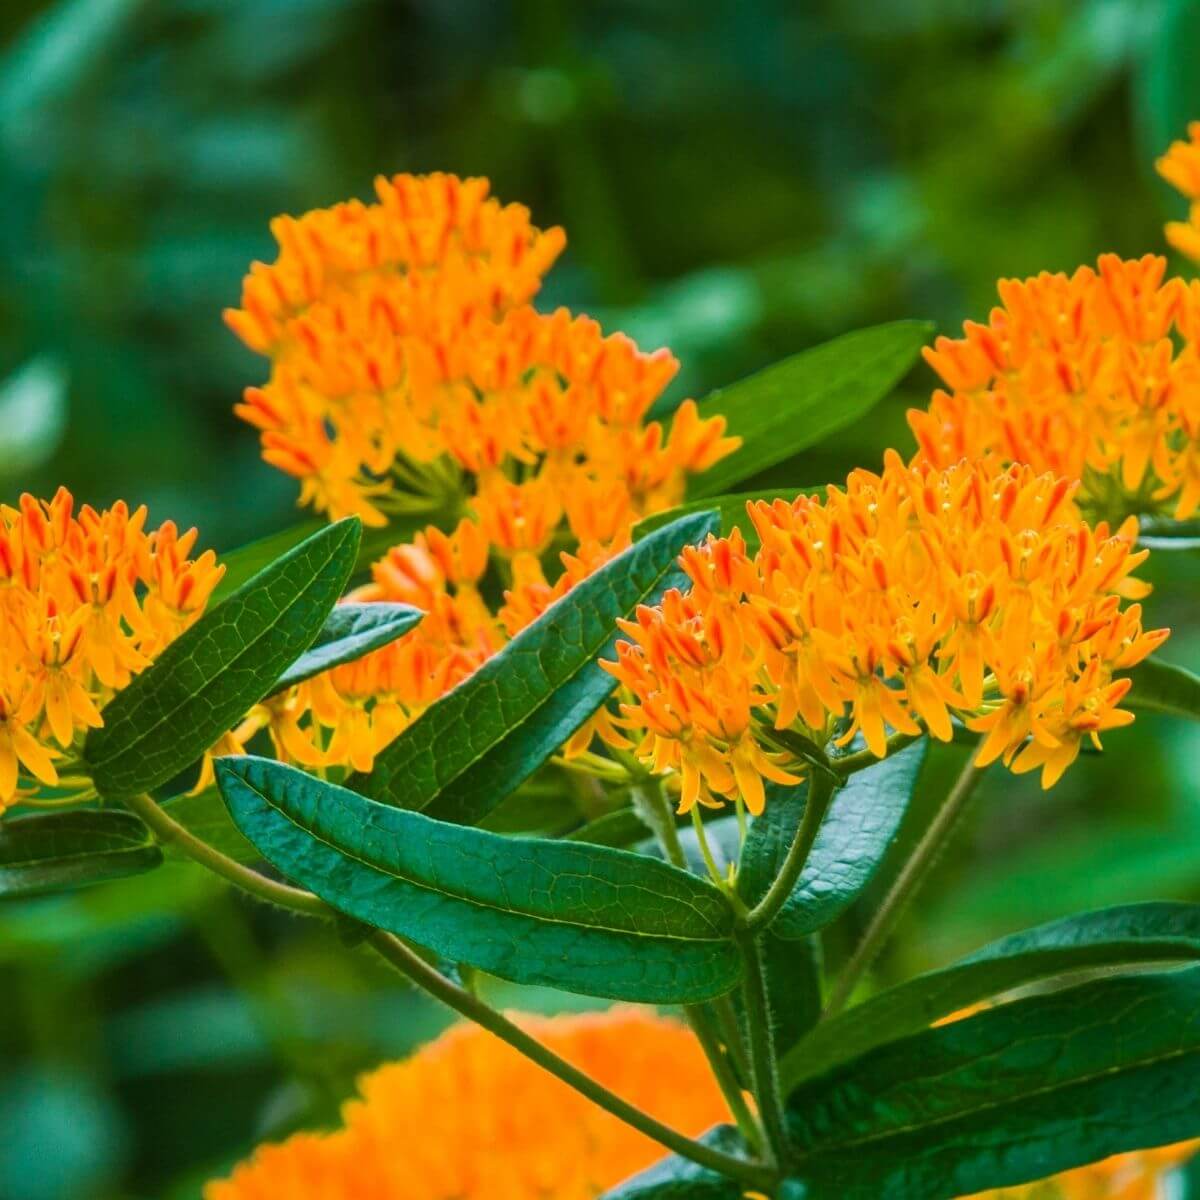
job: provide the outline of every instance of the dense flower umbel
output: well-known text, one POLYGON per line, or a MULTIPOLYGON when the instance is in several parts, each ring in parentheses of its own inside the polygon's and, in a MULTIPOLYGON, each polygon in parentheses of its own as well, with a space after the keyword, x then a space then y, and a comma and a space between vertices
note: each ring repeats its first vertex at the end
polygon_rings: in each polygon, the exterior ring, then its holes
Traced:
POLYGON ((1084 266, 1071 275, 1045 273, 1025 281, 1005 280, 997 285, 1002 302, 983 324, 966 322, 962 339, 939 338, 924 356, 947 386, 935 392, 929 411, 913 410, 908 416, 923 458, 944 467, 963 457, 1022 463, 1084 483, 1078 500, 1087 510, 1112 518, 1132 512, 1168 511, 1181 520, 1200 508, 1200 284, 1164 279, 1165 259, 1149 256, 1130 262, 1105 254, 1094 269, 1084 266))
POLYGON ((170 521, 153 531, 146 531, 147 509, 131 511, 123 502, 101 513, 86 505, 75 514, 72 494, 61 488, 49 503, 23 494, 16 508, 0 504, 0 812, 22 796, 21 773, 51 787, 59 782, 56 765, 88 729, 101 725, 101 707, 200 615, 223 572, 211 550, 189 559, 197 534, 194 529, 181 535, 170 521))
MULTIPOLYGON (((481 1028, 459 1025, 407 1061, 383 1067, 360 1080, 361 1098, 345 1106, 344 1128, 328 1136, 300 1135, 281 1145, 263 1147, 228 1180, 208 1185, 205 1200, 508 1200, 589 1200, 660 1158, 665 1152, 649 1139, 603 1111, 481 1028)), ((693 1137, 728 1117, 724 1104, 693 1035, 671 1021, 625 1008, 601 1014, 521 1021, 543 1042, 628 1101, 693 1137)))
POLYGON ((984 736, 977 758, 980 766, 1000 758, 1018 772, 1041 768, 1043 785, 1050 787, 1077 755, 1083 739, 1133 720, 1117 706, 1130 685, 1113 674, 1139 662, 1164 640, 1168 631, 1142 632, 1140 605, 1121 606, 1121 598, 1145 592, 1129 574, 1147 555, 1133 550, 1133 522, 1117 532, 1083 523, 1072 501, 1076 485, 1017 465, 998 472, 982 463, 960 463, 943 470, 903 462, 889 451, 881 475, 859 469, 825 496, 750 504, 749 514, 762 545, 752 557, 738 534, 686 552, 680 561, 694 586, 686 597, 672 591, 657 608, 640 608, 610 669, 633 695, 624 719, 642 735, 637 753, 657 771, 679 771, 682 809, 740 797, 754 813, 764 807, 763 777, 786 781, 800 768, 787 751, 787 730, 844 746, 859 733, 874 756, 886 755, 888 731, 950 739, 953 715, 984 736))
POLYGON ((1100 1162, 1063 1173, 1043 1182, 1016 1188, 982 1193, 972 1200, 1166 1200, 1168 1195, 1167 1178, 1172 1170, 1193 1157, 1200 1148, 1200 1142, 1190 1141, 1168 1146, 1116 1155, 1100 1162))
POLYGON ((414 633, 387 649, 275 699, 252 714, 241 735, 269 725, 280 753, 305 764, 369 769, 374 756, 414 715, 474 669, 575 581, 627 544, 635 520, 679 502, 687 474, 705 470, 736 447, 720 418, 702 419, 690 400, 676 411, 669 434, 645 416, 678 368, 669 352, 643 353, 624 335, 604 336, 596 322, 561 311, 545 316, 528 303, 564 243, 563 231, 534 229, 526 209, 488 198, 488 182, 437 175, 377 180, 378 204, 349 203, 272 224, 281 249, 275 265, 256 264, 244 286, 243 305, 226 319, 248 345, 272 358, 272 376, 264 388, 250 388, 238 412, 261 430, 265 459, 302 480, 302 499, 334 517, 355 511, 369 523, 383 524, 389 513, 433 507, 445 495, 462 489, 469 514, 450 537, 432 528, 376 563, 373 583, 355 598, 414 602, 429 614, 414 633), (477 586, 492 561, 509 587, 498 613, 487 609, 477 586), (562 574, 545 574, 546 552, 567 545, 562 574))
POLYGON ((1191 202, 1188 222, 1171 222, 1166 225, 1166 236, 1171 245, 1187 256, 1200 261, 1200 121, 1189 123, 1187 140, 1175 141, 1155 164, 1159 173, 1191 202))

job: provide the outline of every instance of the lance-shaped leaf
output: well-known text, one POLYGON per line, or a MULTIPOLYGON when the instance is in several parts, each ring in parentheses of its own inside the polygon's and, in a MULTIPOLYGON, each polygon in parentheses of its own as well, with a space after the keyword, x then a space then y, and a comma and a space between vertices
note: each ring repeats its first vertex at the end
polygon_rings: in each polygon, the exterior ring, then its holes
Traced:
POLYGON ((104 708, 104 726, 89 732, 83 758, 100 793, 118 797, 149 791, 174 778, 210 748, 248 709, 271 692, 277 679, 314 641, 342 591, 356 558, 361 526, 357 518, 348 518, 322 530, 266 568, 191 626, 104 708))
POLYGON ((83 886, 141 873, 160 865, 163 856, 146 826, 132 814, 116 810, 74 810, 43 813, 0 821, 0 897, 29 896, 83 886))
MULTIPOLYGON (((700 1165, 678 1156, 669 1156, 615 1188, 605 1193, 601 1200, 741 1200, 745 1192, 744 1186, 700 1165)), ((730 1126, 717 1126, 698 1139, 703 1143, 726 1153, 745 1156, 746 1148, 737 1130, 730 1126)))
POLYGON ((442 820, 470 824, 480 821, 501 799, 526 779, 596 711, 617 684, 597 663, 597 658, 611 653, 618 618, 631 614, 639 604, 654 603, 668 588, 687 584, 675 561, 683 547, 697 543, 717 527, 715 514, 701 513, 682 518, 633 545, 577 585, 455 689, 434 704, 378 756, 371 775, 353 775, 347 785, 374 798, 428 813, 442 820))
POLYGON ((790 1109, 796 1149, 795 1174, 808 1185, 811 1200, 943 1200, 992 1188, 1016 1185, 1131 1149, 1179 1141, 1200 1135, 1200 966, 1185 970, 1107 979, 1012 1003, 881 1047, 803 1085, 791 1096, 790 1109))
POLYGON ((714 496, 733 490, 733 486, 817 443, 831 433, 854 422, 890 392, 914 364, 933 331, 929 322, 901 321, 852 332, 778 362, 741 381, 711 393, 699 405, 701 417, 726 416, 729 434, 743 438, 741 449, 716 464, 695 481, 694 496, 714 496))
POLYGON ((736 984, 740 968, 731 935, 731 908, 716 887, 686 872, 641 855, 580 842, 510 837, 444 822, 378 802, 315 779, 293 768, 253 756, 217 759, 218 782, 236 824, 269 862, 345 914, 419 943, 447 960, 465 963, 507 979, 607 997, 655 1003, 693 1003, 724 993, 736 984))
POLYGON ((922 975, 884 991, 815 1028, 785 1060, 780 1073, 789 1087, 887 1042, 912 1034, 959 1010, 1026 985, 1078 971, 1200 959, 1200 905, 1174 903, 1144 903, 1117 907, 1067 917, 1000 939, 948 967, 922 975))
POLYGON ((1163 713, 1192 720, 1200 720, 1200 676, 1184 667, 1151 657, 1128 672, 1133 681, 1132 687, 1122 705, 1130 710, 1163 713))
POLYGON ((379 603, 348 603, 336 605, 330 613, 313 643, 276 681, 273 691, 281 691, 339 665, 353 661, 394 641, 416 626, 424 615, 421 610, 405 604, 379 603))
MULTIPOLYGON (((925 738, 854 775, 834 796, 798 882, 770 928, 777 937, 799 939, 831 923, 854 901, 876 872, 894 838, 911 799, 926 750, 925 738)), ((781 867, 802 818, 806 802, 807 784, 791 787, 771 786, 763 815, 756 819, 747 838, 738 888, 750 904, 758 902, 781 867)))

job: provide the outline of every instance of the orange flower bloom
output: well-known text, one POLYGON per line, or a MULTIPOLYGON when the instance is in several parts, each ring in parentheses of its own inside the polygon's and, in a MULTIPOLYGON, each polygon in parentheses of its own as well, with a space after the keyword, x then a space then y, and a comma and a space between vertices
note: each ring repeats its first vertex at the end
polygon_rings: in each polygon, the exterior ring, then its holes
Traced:
POLYGON ((1185 196, 1190 202, 1189 221, 1168 223, 1165 230, 1168 243, 1188 257, 1200 261, 1200 120, 1189 124, 1187 141, 1174 141, 1164 155, 1157 160, 1156 167, 1160 175, 1185 196))
MULTIPOLYGON (((528 1200, 551 1195, 557 1200, 590 1200, 665 1155, 661 1147, 591 1103, 481 1028, 458 1025, 407 1061, 383 1067, 360 1080, 360 1098, 345 1105, 343 1129, 326 1136, 302 1134, 281 1145, 262 1148, 226 1180, 207 1185, 205 1200, 442 1200, 528 1200)), ((539 1039, 619 1095, 692 1137, 729 1117, 693 1035, 675 1022, 622 1007, 606 1013, 521 1021, 539 1039)))
POLYGON ((1114 519, 1133 513, 1167 510, 1183 520, 1200 506, 1200 285, 1189 290, 1180 279, 1163 280, 1166 260, 1151 255, 1132 262, 1105 254, 1095 270, 1082 266, 1071 276, 1045 273, 1025 281, 1003 280, 998 286, 1002 302, 983 325, 967 321, 962 339, 939 338, 924 355, 948 389, 935 391, 928 411, 910 410, 909 419, 924 461, 944 467, 964 457, 1024 463, 1082 483, 1080 503, 1091 512, 1114 519), (1183 342, 1177 351, 1171 335, 1183 342))
POLYGON ((1116 1155, 1096 1163, 1063 1173, 1040 1183, 982 1193, 970 1200, 1161 1200, 1166 1196, 1165 1179, 1171 1171, 1194 1156, 1200 1146, 1199 1141, 1188 1141, 1173 1145, 1116 1155))
POLYGON ((802 767, 789 748, 789 730, 819 744, 846 745, 859 734, 876 757, 887 754, 889 732, 951 738, 953 716, 986 736, 976 759, 981 766, 1000 757, 1017 772, 1041 768, 1043 786, 1050 787, 1077 755, 1082 741, 1133 719, 1117 706, 1130 685, 1113 675, 1141 661, 1165 639, 1168 631, 1143 632, 1139 604, 1121 609, 1121 597, 1145 594, 1130 574, 1148 553, 1133 550, 1134 524, 1115 531, 1083 523, 1071 498, 1077 485, 1017 465, 998 472, 982 463, 960 463, 943 470, 905 463, 890 451, 881 474, 855 470, 843 489, 829 487, 826 497, 753 503, 748 511, 762 545, 752 557, 738 533, 685 553, 680 562, 694 585, 688 597, 675 592, 622 626, 629 635, 609 668, 632 695, 624 720, 642 735, 636 752, 655 770, 679 773, 682 809, 740 798, 756 813, 763 805, 762 777, 787 783, 802 767))
POLYGON ((86 505, 76 515, 72 495, 62 487, 48 503, 23 494, 17 508, 0 505, 0 812, 22 797, 22 774, 50 787, 60 782, 55 762, 71 755, 87 729, 101 725, 101 707, 200 615, 223 572, 211 550, 189 559, 198 534, 194 528, 181 536, 171 521, 147 533, 145 506, 131 512, 123 502, 101 513, 86 505))

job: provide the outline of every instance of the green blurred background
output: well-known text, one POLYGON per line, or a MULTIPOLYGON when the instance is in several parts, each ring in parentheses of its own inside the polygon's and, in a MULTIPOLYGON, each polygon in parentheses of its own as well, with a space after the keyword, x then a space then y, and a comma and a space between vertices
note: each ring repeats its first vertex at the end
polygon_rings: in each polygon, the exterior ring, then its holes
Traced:
MULTIPOLYGON (((529 203, 539 224, 563 223, 571 245, 542 292, 545 304, 565 303, 682 358, 681 393, 698 394, 838 332, 901 316, 931 317, 947 330, 991 305, 996 276, 1074 267, 1108 249, 1131 255, 1162 250, 1161 221, 1184 206, 1154 179, 1152 159, 1200 113, 1200 6, 1193 0, 879 0, 573 3, 558 0, 6 0, 0 25, 0 499, 65 484, 97 505, 122 496, 201 529, 204 542, 223 550, 293 521, 293 484, 260 464, 255 436, 230 413, 241 388, 264 372, 220 322, 250 259, 270 256, 269 217, 368 193, 375 172, 443 170, 489 176, 500 197, 529 203)), ((188 1197, 258 1139, 329 1119, 357 1072, 431 1035, 443 1018, 329 932, 252 907, 179 864, 136 880, 52 900, 0 906, 0 1196, 5 1200, 188 1197)), ((1200 743, 1193 729, 1145 718, 1046 797, 1027 779, 992 776, 965 832, 879 969, 886 976, 944 960, 996 934, 1081 907, 1149 897, 1200 897, 1200 743)), ((902 410, 926 398, 933 378, 921 367, 875 416, 773 476, 789 483, 822 483, 907 441, 902 410)), ((1200 656, 1193 611, 1200 555, 1155 563, 1151 620, 1180 627, 1165 656, 1195 666, 1200 656)), ((921 796, 931 805, 957 765, 955 749, 932 756, 921 796)), ((505 1002, 554 1005, 562 999, 504 993, 505 1002)))

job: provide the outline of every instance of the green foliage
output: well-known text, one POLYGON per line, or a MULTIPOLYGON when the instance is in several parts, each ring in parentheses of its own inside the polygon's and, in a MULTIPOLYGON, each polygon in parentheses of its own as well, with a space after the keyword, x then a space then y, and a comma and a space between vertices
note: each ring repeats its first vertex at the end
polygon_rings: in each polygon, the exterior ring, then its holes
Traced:
POLYGON ((902 321, 850 333, 781 361, 736 384, 717 389, 699 404, 702 417, 721 415, 728 420, 728 434, 742 437, 743 446, 697 479, 692 490, 697 497, 714 496, 817 443, 831 433, 859 419, 890 392, 916 362, 921 346, 928 341, 934 328, 922 321, 902 321))
POLYGON ((1123 705, 1134 711, 1158 712, 1194 720, 1200 720, 1200 676, 1182 666, 1151 657, 1132 670, 1133 686, 1123 705))
POLYGON ((1200 1135, 1200 1030, 1194 1019, 1200 997, 1200 967, 1187 970, 1104 980, 1012 1003, 878 1048, 802 1086, 789 1098, 797 1151, 795 1174, 808 1185, 811 1200, 943 1200, 989 1188, 1026 1182, 1129 1149, 1200 1135))
POLYGON ((201 756, 253 705, 271 692, 277 679, 312 644, 345 586, 357 552, 361 525, 355 517, 323 529, 276 560, 188 629, 104 708, 104 727, 90 731, 84 746, 84 759, 99 792, 118 798, 148 791, 169 781, 201 756))
POLYGON ((248 757, 218 760, 218 781, 236 824, 268 861, 343 913, 415 941, 450 961, 463 962, 507 979, 607 997, 656 1003, 691 1003, 720 995, 735 986, 739 968, 731 936, 732 911, 713 886, 669 865, 635 854, 585 843, 504 836, 452 824, 379 803, 268 760, 248 757))
POLYGON ((633 538, 637 540, 686 514, 703 511, 716 511, 720 518, 720 533, 727 535, 736 528, 741 530, 751 548, 757 547, 757 534, 746 513, 747 504, 761 500, 772 501, 777 499, 792 500, 803 494, 815 494, 822 489, 816 488, 779 487, 757 491, 734 493, 701 498, 644 518, 633 527, 633 538))
MULTIPOLYGON (((743 1187, 708 1169, 677 1156, 670 1156, 603 1195, 602 1200, 739 1200, 744 1194, 743 1187)), ((699 1139, 706 1144, 732 1154, 745 1155, 745 1147, 737 1131, 730 1126, 717 1126, 699 1139)))
POLYGON ((347 784, 374 798, 421 811, 442 820, 474 824, 556 751, 596 710, 616 686, 616 680, 596 664, 597 658, 611 653, 616 619, 631 614, 639 604, 655 602, 666 589, 687 583, 675 560, 685 546, 697 543, 716 527, 716 516, 707 512, 683 517, 628 548, 575 587, 453 691, 431 706, 416 722, 379 755, 370 776, 353 775, 347 784))
MULTIPOLYGON (((909 804, 927 751, 924 739, 855 774, 835 794, 797 884, 769 928, 780 938, 800 939, 830 924, 855 900, 870 881, 890 847, 909 804)), ((804 815, 808 785, 789 787, 770 785, 765 813, 754 822, 744 850, 739 889, 748 903, 758 902, 778 872, 804 815)))
POLYGON ((163 856, 146 827, 133 814, 112 810, 87 809, 39 813, 0 821, 0 897, 30 896, 94 884, 141 873, 160 865, 163 856))
MULTIPOLYGON (((213 785, 195 793, 185 793, 167 800, 163 807, 175 821, 217 850, 239 863, 248 864, 258 861, 261 856, 233 824, 217 787, 213 785)), ((188 856, 177 844, 168 842, 164 848, 164 854, 169 859, 186 860, 188 856)))
POLYGON ((274 691, 281 691, 341 664, 351 662, 394 641, 416 626, 424 614, 420 610, 404 604, 374 602, 366 604, 345 603, 336 605, 326 619, 315 641, 275 682, 274 691))
POLYGON ((1068 917, 1008 936, 951 965, 883 991, 817 1027, 780 1067, 786 1086, 794 1085, 885 1043, 918 1032, 956 1011, 1016 989, 1077 972, 1171 962, 1188 962, 1200 957, 1200 906, 1174 903, 1146 903, 1112 908, 1068 917))

